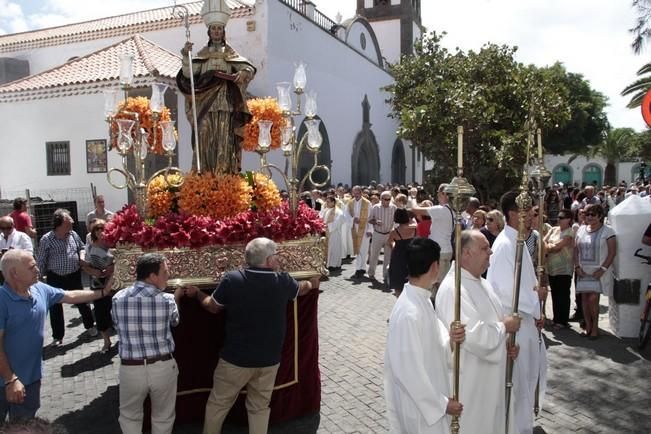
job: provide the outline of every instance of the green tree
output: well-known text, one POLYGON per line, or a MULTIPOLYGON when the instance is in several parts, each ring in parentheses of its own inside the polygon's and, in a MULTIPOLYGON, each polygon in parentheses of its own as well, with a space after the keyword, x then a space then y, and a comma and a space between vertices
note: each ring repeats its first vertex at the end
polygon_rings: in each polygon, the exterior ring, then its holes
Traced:
POLYGON ((432 32, 416 45, 416 56, 403 57, 400 64, 391 66, 396 82, 387 88, 393 108, 393 116, 400 120, 399 135, 414 142, 435 165, 430 175, 434 183, 449 181, 456 171, 456 129, 459 124, 464 127, 464 163, 466 176, 479 192, 483 199, 498 197, 502 192, 518 184, 527 153, 528 124, 534 120, 543 131, 566 127, 573 118, 574 109, 564 68, 559 64, 546 68, 538 68, 532 65, 526 66, 514 60, 515 47, 487 44, 478 51, 449 51, 440 44, 442 36, 432 32))
POLYGON ((627 105, 628 108, 633 108, 640 107, 643 99, 646 94, 651 88, 651 67, 651 63, 647 63, 642 68, 637 71, 637 75, 642 77, 637 80, 622 90, 621 95, 624 96, 632 95, 631 99, 627 105))
POLYGON ((600 156, 604 158, 607 162, 604 177, 604 183, 610 185, 617 185, 616 172, 616 163, 622 160, 629 159, 637 155, 638 149, 638 142, 637 134, 633 128, 616 128, 610 130, 603 141, 597 145, 590 148, 588 155, 589 157, 600 156))

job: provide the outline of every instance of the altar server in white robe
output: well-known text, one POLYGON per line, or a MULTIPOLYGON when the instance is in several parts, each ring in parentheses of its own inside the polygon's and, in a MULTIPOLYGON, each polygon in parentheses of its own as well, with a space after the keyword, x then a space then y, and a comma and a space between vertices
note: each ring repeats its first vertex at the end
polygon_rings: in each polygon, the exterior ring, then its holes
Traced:
MULTIPOLYGON (((460 434, 505 434, 505 373, 507 357, 507 336, 520 328, 520 319, 511 315, 505 315, 501 303, 489 283, 481 277, 488 267, 491 251, 489 243, 484 235, 478 230, 462 231, 461 248, 461 322, 465 324, 466 338, 461 348, 459 400, 464 403, 464 412, 460 422, 460 434)), ((455 294, 455 269, 454 264, 436 293, 436 303, 437 313, 444 325, 454 321, 455 294)), ((509 424, 509 433, 513 433, 513 424, 509 424)), ((513 350, 510 355, 514 357, 517 351, 513 350)))
POLYGON ((327 234, 327 243, 328 247, 327 266, 330 269, 337 269, 341 267, 342 259, 342 236, 341 232, 345 219, 343 211, 336 207, 336 200, 332 195, 326 198, 325 206, 323 208, 323 220, 326 226, 327 234))
MULTIPOLYGON (((522 260, 519 305, 518 313, 522 316, 521 326, 516 338, 520 348, 518 357, 514 364, 512 397, 513 407, 510 424, 514 424, 515 432, 519 434, 531 434, 533 430, 533 412, 537 382, 540 377, 540 398, 539 405, 541 409, 546 387, 547 354, 544 342, 539 343, 538 326, 542 328, 540 301, 545 299, 547 295, 546 287, 538 287, 535 273, 531 257, 525 248, 522 260)), ((504 194, 501 199, 501 205, 507 224, 504 229, 497 237, 492 247, 493 253, 490 258, 490 263, 487 278, 501 301, 505 314, 512 313, 512 300, 514 288, 514 277, 518 222, 518 209, 515 200, 519 192, 512 191, 504 194)), ((533 217, 530 209, 527 214, 528 221, 533 217)))
POLYGON ((450 415, 460 415, 463 407, 460 403, 451 399, 451 379, 449 373, 449 366, 451 362, 451 342, 462 342, 465 334, 463 327, 455 328, 448 334, 446 328, 436 316, 430 300, 431 290, 439 269, 440 248, 433 240, 417 237, 409 245, 406 253, 409 273, 409 281, 395 304, 390 317, 384 367, 384 382, 390 433, 399 434, 450 434, 450 415))

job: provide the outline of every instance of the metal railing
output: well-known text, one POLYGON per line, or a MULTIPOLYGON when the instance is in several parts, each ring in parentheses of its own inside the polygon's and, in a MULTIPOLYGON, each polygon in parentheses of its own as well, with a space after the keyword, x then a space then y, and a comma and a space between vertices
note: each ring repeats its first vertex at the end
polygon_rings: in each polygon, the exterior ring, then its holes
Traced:
POLYGON ((309 9, 308 4, 305 0, 280 0, 280 1, 316 24, 320 27, 329 32, 334 34, 334 31, 339 24, 314 7, 309 9))

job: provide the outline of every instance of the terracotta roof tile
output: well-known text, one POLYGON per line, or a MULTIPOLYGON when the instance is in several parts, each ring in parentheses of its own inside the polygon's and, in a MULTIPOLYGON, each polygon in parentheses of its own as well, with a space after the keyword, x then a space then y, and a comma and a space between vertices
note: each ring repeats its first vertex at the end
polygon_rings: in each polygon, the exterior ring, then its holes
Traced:
POLYGON ((64 86, 77 85, 116 80, 119 78, 120 61, 119 59, 122 54, 129 53, 134 56, 134 79, 142 77, 163 77, 173 80, 181 66, 181 57, 155 44, 139 35, 135 35, 131 37, 105 48, 80 58, 73 59, 64 64, 43 72, 8 83, 0 87, 0 94, 45 90, 64 86))
MULTIPOLYGON (((0 36, 0 53, 5 53, 17 51, 105 38, 143 33, 150 31, 182 26, 183 22, 178 17, 172 15, 173 6, 142 11, 62 26, 0 36)), ((255 6, 248 6, 235 0, 230 0, 233 10, 230 18, 239 18, 254 15, 255 6)), ((200 10, 204 1, 197 1, 185 4, 190 13, 189 20, 192 25, 201 22, 200 10)))

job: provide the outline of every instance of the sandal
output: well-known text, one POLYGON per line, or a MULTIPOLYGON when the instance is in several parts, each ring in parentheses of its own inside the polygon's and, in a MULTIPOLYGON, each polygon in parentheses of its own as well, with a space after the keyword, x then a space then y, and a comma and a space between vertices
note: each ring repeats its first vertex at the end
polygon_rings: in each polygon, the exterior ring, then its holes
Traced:
POLYGON ((111 343, 107 344, 104 344, 104 345, 100 351, 101 354, 105 354, 109 352, 111 348, 111 343))

